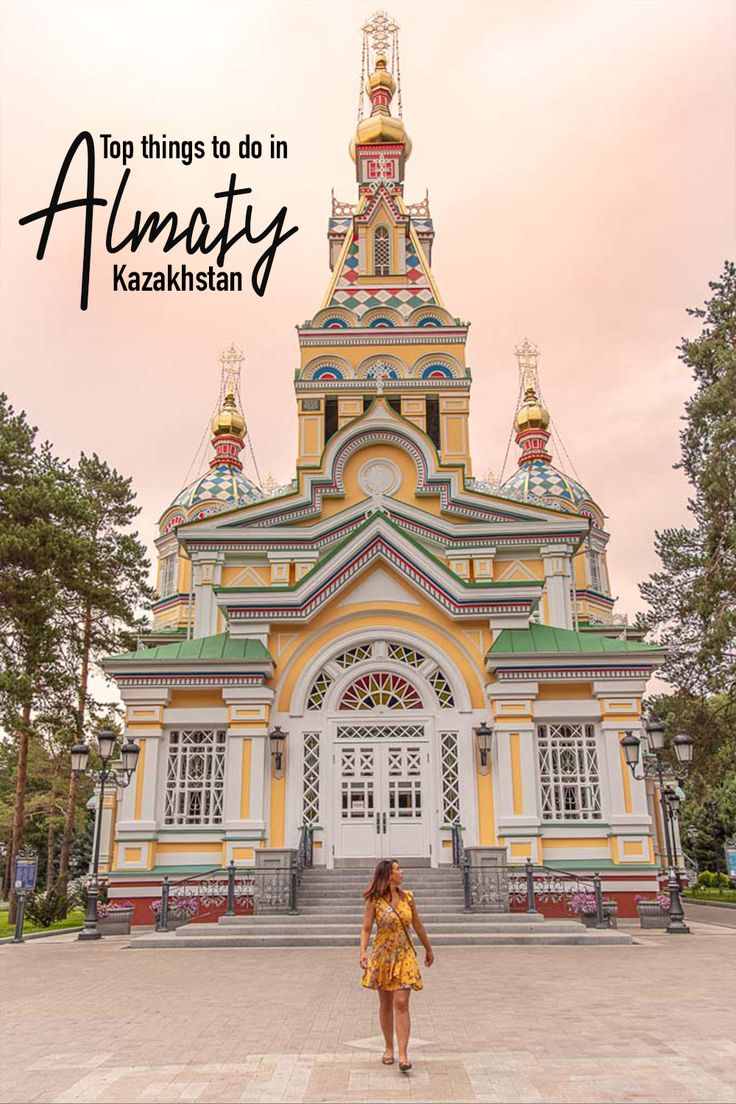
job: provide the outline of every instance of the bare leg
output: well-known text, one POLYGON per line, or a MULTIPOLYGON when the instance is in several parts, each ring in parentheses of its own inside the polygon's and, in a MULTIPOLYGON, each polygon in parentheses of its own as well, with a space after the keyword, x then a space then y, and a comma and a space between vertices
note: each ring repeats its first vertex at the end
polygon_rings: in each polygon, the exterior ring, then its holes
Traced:
POLYGON ((381 1027, 385 1041, 385 1048, 384 1057, 389 1058, 393 1058, 394 1048, 394 992, 390 991, 379 990, 379 999, 380 1003, 379 1014, 379 1018, 381 1027))
POLYGON ((396 991, 393 1005, 394 1011, 400 1063, 405 1063, 409 1060, 407 1054, 410 1032, 410 1023, 409 1000, 411 991, 407 989, 396 991))

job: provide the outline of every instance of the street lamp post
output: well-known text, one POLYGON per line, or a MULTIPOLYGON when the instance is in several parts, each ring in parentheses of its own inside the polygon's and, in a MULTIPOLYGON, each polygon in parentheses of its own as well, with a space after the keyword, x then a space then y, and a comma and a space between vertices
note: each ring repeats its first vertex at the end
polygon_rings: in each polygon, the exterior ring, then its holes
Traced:
MULTIPOLYGON (((652 777, 657 779, 668 870, 669 922, 667 929, 668 934, 687 934, 690 930, 684 921, 684 911, 681 897, 682 887, 676 852, 675 818, 679 807, 680 798, 676 791, 665 786, 665 763, 662 757, 664 743, 665 727, 661 722, 653 721, 645 725, 649 755, 649 761, 643 760, 643 772, 637 775, 636 768, 640 758, 641 739, 632 732, 628 732, 621 742, 627 763, 634 777, 639 780, 652 777)), ((673 743, 678 763, 687 769, 692 760, 694 740, 685 733, 675 736, 673 743)))
MULTIPOLYGON (((110 730, 102 730, 98 736, 98 749, 102 766, 96 774, 99 781, 99 792, 95 817, 94 845, 91 877, 87 887, 87 901, 83 929, 78 936, 79 940, 86 941, 99 939, 101 935, 98 928, 97 909, 99 889, 98 873, 105 785, 109 779, 124 788, 128 786, 136 769, 140 748, 131 738, 121 748, 122 768, 119 770, 108 765, 116 749, 116 734, 110 730)), ((82 742, 73 747, 71 752, 72 770, 79 775, 86 769, 90 752, 89 746, 82 742)))

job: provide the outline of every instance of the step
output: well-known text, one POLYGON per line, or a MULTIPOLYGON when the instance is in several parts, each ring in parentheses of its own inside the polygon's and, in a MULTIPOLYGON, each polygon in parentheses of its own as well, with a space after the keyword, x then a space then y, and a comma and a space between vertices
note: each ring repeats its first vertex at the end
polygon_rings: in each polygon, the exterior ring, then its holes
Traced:
MULTIPOLYGON (((296 931, 300 936, 317 935, 338 935, 351 937, 356 943, 359 939, 359 928, 354 924, 330 925, 328 931, 322 923, 304 924, 296 929, 292 925, 279 923, 265 926, 244 924, 240 925, 196 924, 183 926, 175 930, 178 938, 207 938, 214 936, 227 939, 234 934, 256 934, 290 936, 296 931)), ((484 924, 474 924, 457 920, 434 924, 428 932, 433 941, 437 935, 460 933, 507 933, 533 931, 578 933, 581 925, 574 921, 548 921, 541 930, 536 924, 507 924, 488 921, 484 924)))
MULTIPOLYGON (((154 933, 131 938, 130 949, 185 948, 252 948, 285 947, 289 948, 308 947, 358 947, 358 941, 354 935, 327 934, 299 935, 290 932, 285 935, 260 933, 220 935, 214 933, 203 936, 183 935, 168 933, 154 933)), ((484 946, 585 945, 589 946, 612 945, 630 945, 634 942, 630 934, 608 929, 599 931, 578 925, 578 931, 558 933, 541 930, 522 932, 487 933, 481 932, 439 934, 432 939, 435 946, 484 946)))
MULTIPOLYGON (((362 911, 351 914, 336 914, 332 912, 317 912, 292 914, 288 913, 262 914, 251 916, 223 916, 219 918, 218 924, 225 927, 256 926, 268 926, 275 923, 288 925, 292 928, 297 928, 305 923, 311 924, 338 925, 353 923, 360 925, 362 921, 362 911)), ((507 924, 535 924, 548 923, 541 914, 511 913, 465 913, 461 911, 433 911, 422 914, 423 922, 433 930, 435 924, 452 922, 458 920, 473 924, 482 924, 490 921, 507 924)), ((561 918, 553 922, 573 922, 561 918)))

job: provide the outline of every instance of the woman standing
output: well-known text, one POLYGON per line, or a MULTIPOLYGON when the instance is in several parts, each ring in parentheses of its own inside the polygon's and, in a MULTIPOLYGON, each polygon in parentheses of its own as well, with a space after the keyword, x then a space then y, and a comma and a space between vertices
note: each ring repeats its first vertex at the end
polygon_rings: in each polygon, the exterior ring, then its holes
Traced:
POLYGON ((410 1031, 409 999, 412 990, 422 990, 423 984, 416 955, 408 927, 413 926, 425 949, 425 965, 432 966, 434 954, 424 927, 419 917, 412 892, 402 890, 403 872, 396 860, 381 860, 376 866, 371 884, 363 895, 366 900, 360 946, 360 965, 364 972, 362 986, 378 990, 380 1003, 379 1017, 386 1045, 382 1061, 386 1065, 394 1064, 394 1022, 398 1042, 400 1071, 407 1073, 412 1067, 407 1054, 410 1031), (367 949, 374 920, 376 927, 372 953, 369 960, 367 949))

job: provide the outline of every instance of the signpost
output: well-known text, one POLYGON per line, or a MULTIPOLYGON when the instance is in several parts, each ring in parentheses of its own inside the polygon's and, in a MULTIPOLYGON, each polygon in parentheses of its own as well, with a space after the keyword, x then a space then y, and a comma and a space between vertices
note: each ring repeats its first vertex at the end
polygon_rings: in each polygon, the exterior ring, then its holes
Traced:
POLYGON ((35 889, 38 863, 38 857, 35 852, 22 850, 16 856, 14 867, 13 884, 18 900, 15 932, 12 941, 14 943, 23 943, 23 933, 25 906, 27 894, 35 889))
POLYGON ((736 835, 725 841, 724 849, 725 853, 727 872, 729 879, 736 880, 736 835))

